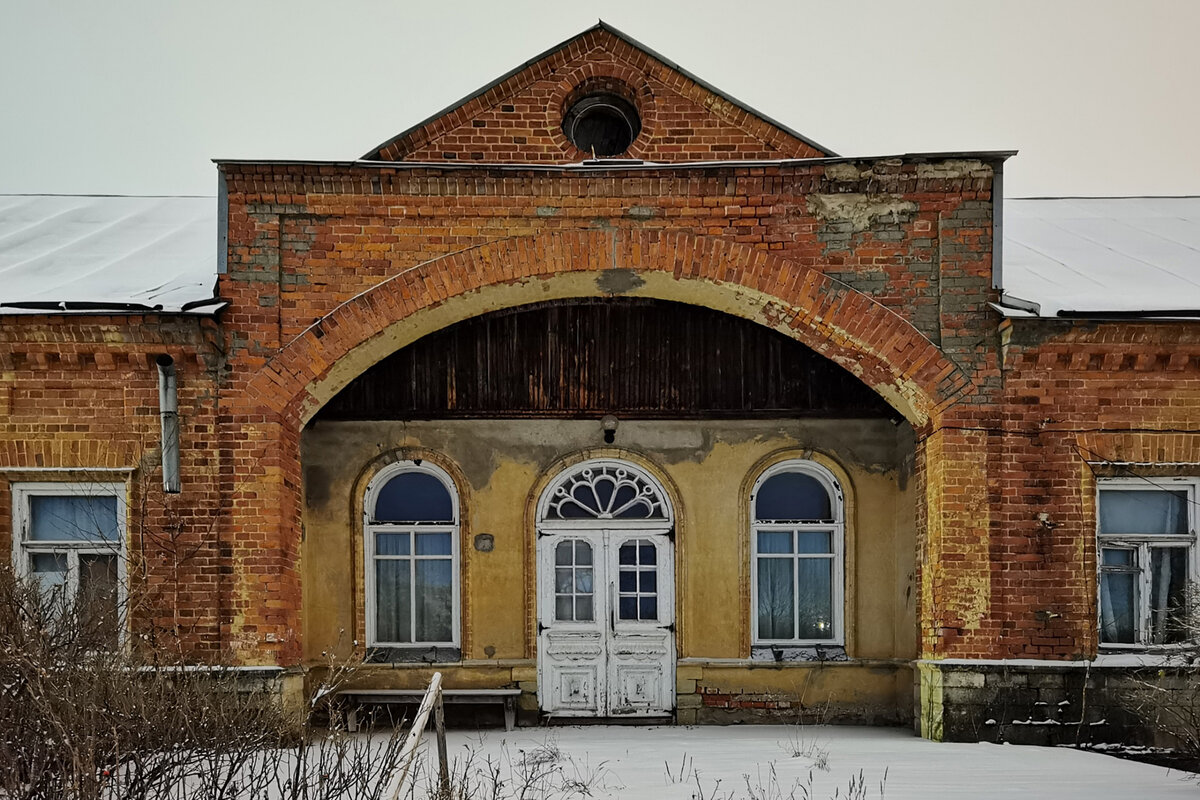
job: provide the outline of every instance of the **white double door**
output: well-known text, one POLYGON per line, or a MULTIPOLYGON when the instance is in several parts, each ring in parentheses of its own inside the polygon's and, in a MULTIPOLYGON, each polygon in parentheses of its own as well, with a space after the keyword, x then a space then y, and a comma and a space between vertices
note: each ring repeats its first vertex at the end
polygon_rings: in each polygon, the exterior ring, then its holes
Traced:
POLYGON ((558 716, 601 717, 662 716, 673 712, 675 683, 673 545, 667 529, 583 528, 540 533, 538 540, 538 635, 539 701, 543 711, 558 716))

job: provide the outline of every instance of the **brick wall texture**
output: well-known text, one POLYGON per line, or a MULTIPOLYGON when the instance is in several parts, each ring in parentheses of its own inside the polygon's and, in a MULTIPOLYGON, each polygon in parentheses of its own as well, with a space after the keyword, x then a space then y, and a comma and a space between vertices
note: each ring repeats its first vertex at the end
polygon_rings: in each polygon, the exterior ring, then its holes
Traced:
POLYGON ((993 179, 1000 162, 992 157, 825 160, 815 147, 767 123, 604 30, 595 30, 446 115, 382 146, 367 164, 226 163, 219 168, 228 200, 226 265, 218 291, 230 304, 216 319, 179 316, 9 316, 0 329, 0 526, 0 550, 11 552, 11 481, 44 479, 44 469, 110 471, 132 486, 133 595, 146 598, 144 619, 181 635, 202 652, 230 652, 243 663, 295 665, 300 655, 300 430, 331 394, 422 325, 544 297, 627 292, 691 302, 706 298, 787 333, 848 368, 895 406, 917 431, 920 650, 923 657, 1076 659, 1096 653, 1095 479, 1098 462, 1200 463, 1200 324, 1004 319, 992 309, 993 179), (663 164, 568 166, 579 159, 557 126, 563 103, 579 84, 591 79, 620 80, 643 102, 644 129, 629 155, 663 164), (180 366, 184 492, 174 497, 158 492, 156 354, 170 353, 180 366), (739 163, 689 165, 714 159, 736 159, 739 163), (748 165, 744 159, 800 159, 748 165))

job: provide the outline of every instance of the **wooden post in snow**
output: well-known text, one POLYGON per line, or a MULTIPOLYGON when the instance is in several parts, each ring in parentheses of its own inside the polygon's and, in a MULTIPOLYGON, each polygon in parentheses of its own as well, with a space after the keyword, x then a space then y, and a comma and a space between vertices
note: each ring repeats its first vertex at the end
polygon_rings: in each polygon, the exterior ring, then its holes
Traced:
POLYGON ((450 781, 442 695, 439 691, 434 710, 434 718, 439 764, 439 793, 442 800, 450 800, 450 781))
POLYGON ((431 712, 436 706, 435 724, 438 728, 439 752, 443 764, 440 769, 445 776, 443 786, 448 791, 449 779, 444 755, 445 751, 444 731, 439 723, 442 717, 441 672, 435 672, 420 706, 398 760, 398 770, 396 776, 385 795, 390 800, 397 800, 405 784, 416 755, 416 750, 428 721, 431 712))

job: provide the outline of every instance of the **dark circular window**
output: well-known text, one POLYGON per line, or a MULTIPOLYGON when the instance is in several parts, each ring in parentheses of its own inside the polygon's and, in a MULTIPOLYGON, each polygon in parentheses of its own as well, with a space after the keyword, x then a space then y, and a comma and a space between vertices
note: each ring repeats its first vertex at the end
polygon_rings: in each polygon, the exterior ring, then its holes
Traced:
POLYGON ((641 130, 641 123, 636 108, 628 101, 614 94, 603 93, 587 95, 576 102, 567 110, 563 123, 564 134, 576 147, 588 154, 597 157, 608 157, 620 155, 628 149, 641 130))

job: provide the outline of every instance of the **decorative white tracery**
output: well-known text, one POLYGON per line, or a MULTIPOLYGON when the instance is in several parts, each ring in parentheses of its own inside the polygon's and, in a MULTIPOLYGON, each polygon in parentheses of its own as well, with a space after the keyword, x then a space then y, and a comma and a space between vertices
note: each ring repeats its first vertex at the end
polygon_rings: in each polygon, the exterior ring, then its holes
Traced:
POLYGON ((575 470, 560 477, 551 488, 543 516, 544 520, 570 521, 590 520, 669 521, 669 509, 661 490, 653 481, 639 471, 622 462, 592 461, 579 465, 575 470))

